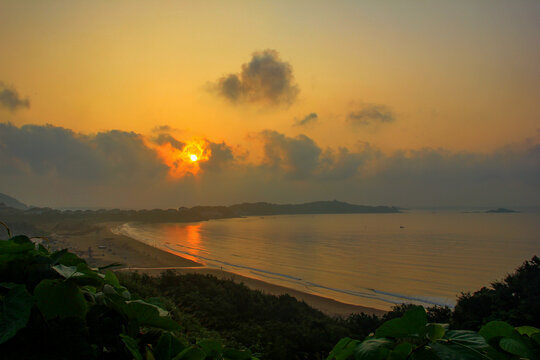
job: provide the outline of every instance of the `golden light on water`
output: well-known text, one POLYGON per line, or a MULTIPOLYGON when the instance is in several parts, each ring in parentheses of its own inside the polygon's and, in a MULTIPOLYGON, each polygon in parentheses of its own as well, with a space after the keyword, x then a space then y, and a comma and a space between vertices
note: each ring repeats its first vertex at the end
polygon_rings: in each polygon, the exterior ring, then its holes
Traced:
MULTIPOLYGON (((184 226, 169 225, 165 226, 165 238, 171 240, 175 246, 183 248, 186 252, 182 252, 181 256, 200 263, 202 261, 197 257, 201 250, 201 240, 200 230, 201 224, 186 225, 184 226)), ((170 248, 165 248, 165 250, 177 255, 179 254, 170 248)))

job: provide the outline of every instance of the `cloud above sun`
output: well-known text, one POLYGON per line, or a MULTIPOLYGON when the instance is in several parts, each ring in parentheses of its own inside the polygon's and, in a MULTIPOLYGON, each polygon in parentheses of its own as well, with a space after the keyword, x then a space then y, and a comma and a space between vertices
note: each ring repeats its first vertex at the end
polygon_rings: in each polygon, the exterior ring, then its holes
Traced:
POLYGON ((257 104, 269 106, 284 105, 289 105, 295 102, 300 89, 295 82, 292 66, 288 62, 281 60, 279 53, 276 50, 268 49, 263 51, 253 53, 251 60, 247 63, 242 64, 240 72, 227 74, 218 80, 215 89, 216 93, 221 97, 236 105, 247 103, 257 104))

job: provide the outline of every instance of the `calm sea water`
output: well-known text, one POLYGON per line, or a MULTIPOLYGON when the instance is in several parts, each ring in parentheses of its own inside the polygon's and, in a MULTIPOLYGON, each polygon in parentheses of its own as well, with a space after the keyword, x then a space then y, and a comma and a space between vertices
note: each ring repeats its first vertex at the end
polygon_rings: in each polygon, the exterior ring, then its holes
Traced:
POLYGON ((332 298, 343 302, 386 309, 397 303, 411 302, 428 306, 433 304, 453 306, 460 292, 473 291, 501 279, 535 254, 540 255, 540 213, 497 214, 442 212, 411 212, 397 214, 292 215, 238 218, 185 224, 126 224, 119 227, 118 231, 133 238, 210 266, 257 278, 269 282, 332 298))

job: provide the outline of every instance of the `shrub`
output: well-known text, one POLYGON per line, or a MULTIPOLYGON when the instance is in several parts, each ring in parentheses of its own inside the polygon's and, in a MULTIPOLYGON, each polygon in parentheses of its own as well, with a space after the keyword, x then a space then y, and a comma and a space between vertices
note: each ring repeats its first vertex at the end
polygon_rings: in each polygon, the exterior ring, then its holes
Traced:
POLYGON ((467 330, 449 330, 447 325, 436 323, 428 323, 427 313, 422 306, 411 306, 402 317, 392 319, 385 322, 363 341, 344 338, 339 341, 329 355, 327 360, 363 359, 367 360, 432 359, 436 360, 465 359, 473 360, 502 359, 536 359, 540 353, 540 329, 528 326, 524 326, 515 328, 505 322, 499 321, 492 321, 483 326, 478 333, 467 330))
POLYGON ((474 330, 478 330, 482 324, 495 320, 505 321, 515 326, 526 323, 540 328, 540 258, 535 256, 529 261, 525 261, 514 273, 509 275, 502 281, 492 283, 490 288, 484 287, 472 294, 468 293, 462 293, 457 302, 452 319, 452 327, 474 330))
POLYGON ((180 335, 180 325, 172 320, 158 298, 141 299, 131 294, 126 287, 122 286, 113 272, 105 268, 98 269, 90 268, 84 260, 65 250, 51 252, 40 244, 36 244, 27 237, 21 235, 0 241, 0 353, 3 359, 137 359, 174 360, 187 359, 254 359, 250 352, 226 348, 219 342, 212 340, 201 340, 193 344, 180 335))

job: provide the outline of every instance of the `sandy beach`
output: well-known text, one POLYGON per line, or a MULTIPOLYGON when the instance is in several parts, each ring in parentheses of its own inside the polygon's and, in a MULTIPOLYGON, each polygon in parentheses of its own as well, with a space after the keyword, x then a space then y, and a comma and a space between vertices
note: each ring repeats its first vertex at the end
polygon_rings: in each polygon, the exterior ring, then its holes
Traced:
POLYGON ((156 248, 120 234, 116 234, 110 230, 119 224, 114 223, 90 224, 81 231, 80 224, 76 233, 67 227, 56 227, 51 236, 55 241, 50 245, 56 248, 67 248, 85 259, 94 266, 106 265, 115 262, 125 264, 121 271, 134 271, 143 272, 156 276, 167 269, 171 269, 180 274, 187 273, 197 273, 213 275, 221 279, 226 279, 245 284, 250 288, 268 294, 277 295, 288 294, 331 316, 347 316, 353 313, 361 313, 381 315, 386 311, 373 308, 343 303, 332 299, 311 294, 225 271, 206 267, 202 264, 193 261, 156 248))

